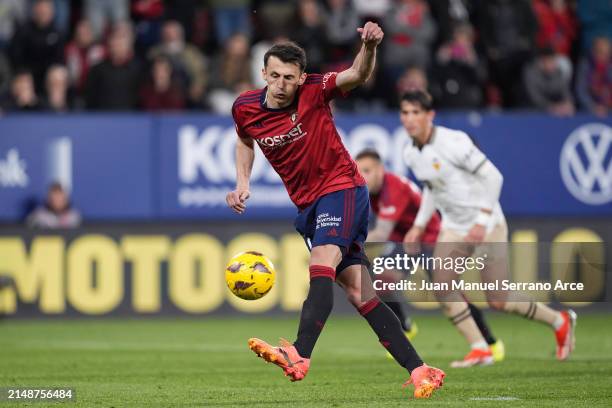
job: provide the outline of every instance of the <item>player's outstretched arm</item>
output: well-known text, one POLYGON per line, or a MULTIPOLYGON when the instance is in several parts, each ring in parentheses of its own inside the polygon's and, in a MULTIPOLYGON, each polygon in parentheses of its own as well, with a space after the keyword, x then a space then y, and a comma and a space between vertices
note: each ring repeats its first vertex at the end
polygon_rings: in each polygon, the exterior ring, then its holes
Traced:
POLYGON ((336 79, 336 84, 341 90, 345 92, 365 83, 369 78, 373 72, 376 58, 376 49, 378 45, 383 40, 384 34, 381 28, 378 24, 371 22, 367 22, 363 27, 356 29, 361 36, 362 42, 362 46, 351 67, 346 70, 339 73, 336 79))
POLYGON ((246 208, 246 200, 250 197, 249 186, 250 182, 249 181, 253 165, 255 155, 254 152, 254 144, 252 139, 239 138, 236 145, 236 168, 237 180, 236 189, 228 193, 226 197, 226 201, 229 207, 239 214, 243 213, 246 208))

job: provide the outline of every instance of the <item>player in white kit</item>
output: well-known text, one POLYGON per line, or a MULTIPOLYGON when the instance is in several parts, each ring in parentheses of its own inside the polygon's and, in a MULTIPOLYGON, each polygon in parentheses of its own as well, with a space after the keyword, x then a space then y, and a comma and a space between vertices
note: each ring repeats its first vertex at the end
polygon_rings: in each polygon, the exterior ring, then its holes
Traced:
MULTIPOLYGON (((499 200, 504 177, 464 132, 433 125, 435 113, 431 96, 425 91, 412 91, 403 95, 400 104, 400 120, 414 143, 407 146, 404 152, 404 160, 416 176, 424 185, 421 206, 412 228, 406 235, 404 242, 413 244, 418 241, 436 207, 442 215, 442 224, 433 258, 476 256, 485 247, 489 252, 482 274, 483 281, 507 278, 506 245, 489 243, 506 243, 508 239, 508 228, 499 200)), ((574 348, 574 340, 576 315, 572 310, 560 312, 517 293, 503 294, 492 291, 486 291, 487 301, 493 309, 514 313, 551 325, 556 335, 556 357, 560 360, 566 360, 574 348)), ((444 312, 455 325, 471 346, 471 350, 463 359, 452 364, 457 367, 491 364, 493 360, 487 344, 469 315, 469 308, 458 291, 441 291, 436 293, 444 312)), ((457 276, 454 271, 434 269, 434 282, 448 282, 457 276)))

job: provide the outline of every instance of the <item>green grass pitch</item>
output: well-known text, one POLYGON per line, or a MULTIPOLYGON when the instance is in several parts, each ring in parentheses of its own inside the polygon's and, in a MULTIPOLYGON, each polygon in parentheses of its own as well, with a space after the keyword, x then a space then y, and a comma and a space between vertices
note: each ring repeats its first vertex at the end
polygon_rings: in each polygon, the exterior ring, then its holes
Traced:
MULTIPOLYGON (((188 319, 0 321, 0 386, 70 386, 76 389, 77 403, 51 404, 55 406, 82 407, 302 407, 306 406, 359 407, 439 406, 446 407, 607 407, 612 406, 612 315, 594 314, 579 315, 577 349, 569 362, 559 363, 553 359, 554 336, 547 327, 515 317, 489 313, 491 323, 497 335, 506 342, 507 361, 493 366, 469 369, 449 369, 449 362, 467 352, 465 344, 448 322, 439 315, 415 316, 420 330, 414 344, 427 363, 446 369, 447 375, 444 387, 429 400, 416 400, 400 385, 409 377, 396 363, 386 358, 384 351, 362 318, 331 316, 315 350, 309 375, 301 383, 290 383, 278 368, 259 359, 246 347, 247 338, 255 336, 274 342, 279 337, 293 338, 297 325, 297 318, 250 317, 221 319, 215 318, 188 319)), ((40 407, 51 405, 38 402, 0 402, 0 407, 40 407)))

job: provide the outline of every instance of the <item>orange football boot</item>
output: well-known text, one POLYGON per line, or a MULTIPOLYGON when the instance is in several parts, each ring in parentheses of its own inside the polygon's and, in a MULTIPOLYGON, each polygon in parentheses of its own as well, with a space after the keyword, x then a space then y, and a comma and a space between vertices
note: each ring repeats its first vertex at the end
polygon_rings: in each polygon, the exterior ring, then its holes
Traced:
POLYGON ((292 381, 300 381, 305 377, 309 369, 310 359, 301 357, 294 346, 286 340, 281 339, 279 348, 270 345, 264 341, 256 338, 252 338, 248 340, 249 348, 267 362, 273 363, 283 369, 285 375, 292 381))
POLYGON ((480 365, 482 366, 494 364, 494 360, 491 349, 472 349, 462 360, 454 361, 450 364, 452 368, 466 368, 480 365))
POLYGON ((564 321, 563 325, 559 329, 555 331, 556 341, 556 356, 558 360, 562 361, 567 359, 575 347, 575 330, 577 317, 575 312, 571 309, 566 311, 561 311, 564 321))
POLYGON ((437 368, 428 366, 423 364, 412 371, 410 378, 402 387, 406 387, 410 384, 413 384, 415 388, 414 393, 414 398, 429 398, 432 394, 434 390, 438 389, 442 386, 445 375, 444 371, 437 368))

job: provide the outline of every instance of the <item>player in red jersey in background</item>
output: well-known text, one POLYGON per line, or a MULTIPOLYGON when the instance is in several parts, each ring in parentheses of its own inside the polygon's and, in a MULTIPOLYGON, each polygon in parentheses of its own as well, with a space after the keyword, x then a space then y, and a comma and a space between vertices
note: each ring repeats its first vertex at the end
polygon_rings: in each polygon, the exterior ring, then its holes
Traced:
POLYGON ((249 179, 254 159, 254 146, 256 142, 285 185, 290 197, 299 210, 295 225, 311 251, 310 266, 310 287, 302 309, 296 342, 283 342, 278 348, 256 338, 249 339, 249 347, 262 358, 279 366, 292 381, 302 380, 308 372, 312 351, 333 306, 333 282, 338 283, 345 291, 349 300, 366 320, 395 360, 410 372, 409 382, 414 384, 416 397, 428 397, 443 384, 444 371, 425 365, 403 333, 399 320, 385 304, 380 302, 370 282, 362 284, 362 269, 367 263, 363 248, 367 233, 369 201, 366 183, 342 142, 334 124, 329 104, 331 100, 366 82, 373 72, 377 47, 384 35, 378 24, 369 22, 356 30, 361 36, 362 46, 351 67, 339 73, 332 72, 322 75, 305 73, 306 57, 303 49, 292 42, 274 45, 264 56, 263 78, 268 85, 263 89, 245 92, 237 98, 232 110, 238 136, 236 151, 237 184, 235 190, 227 194, 226 203, 237 213, 244 213, 249 195, 249 179))
MULTIPOLYGON (((377 151, 373 149, 366 149, 357 154, 355 158, 359 170, 367 182, 372 210, 376 217, 376 227, 368 232, 367 242, 391 242, 396 243, 385 256, 391 256, 395 253, 404 252, 400 245, 413 225, 420 207, 422 198, 419 187, 408 179, 386 171, 383 161, 377 151)), ((496 339, 487 323, 481 310, 468 301, 469 313, 456 320, 451 320, 453 324, 460 324, 471 316, 476 326, 488 344, 494 361, 498 362, 503 360, 505 356, 505 347, 501 340, 496 339)), ((404 307, 405 299, 396 292, 391 292, 385 302, 393 311, 399 319, 406 336, 412 340, 417 331, 416 325, 408 316, 404 307)), ((436 211, 428 222, 420 239, 420 252, 427 256, 431 256, 442 224, 439 215, 436 211)), ((397 281, 397 275, 390 278, 397 281)))

